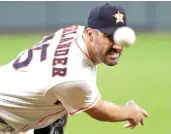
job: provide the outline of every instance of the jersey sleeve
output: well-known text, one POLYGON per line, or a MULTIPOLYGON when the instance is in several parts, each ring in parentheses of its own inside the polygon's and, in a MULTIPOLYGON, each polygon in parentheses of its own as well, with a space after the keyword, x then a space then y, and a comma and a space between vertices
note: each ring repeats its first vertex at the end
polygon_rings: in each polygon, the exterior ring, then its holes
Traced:
POLYGON ((73 115, 80 113, 90 108, 95 105, 100 95, 99 91, 96 85, 91 83, 92 82, 86 81, 76 81, 72 82, 68 82, 55 86, 55 88, 53 90, 54 93, 61 102, 65 108, 67 110, 68 114, 73 115))

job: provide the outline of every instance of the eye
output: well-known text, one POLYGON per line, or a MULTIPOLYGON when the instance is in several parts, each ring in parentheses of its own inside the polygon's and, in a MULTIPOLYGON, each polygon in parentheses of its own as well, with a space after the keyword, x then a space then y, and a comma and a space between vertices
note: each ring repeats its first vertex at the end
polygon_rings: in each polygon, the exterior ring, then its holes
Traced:
POLYGON ((113 41, 113 36, 105 33, 104 36, 110 40, 112 43, 113 41))

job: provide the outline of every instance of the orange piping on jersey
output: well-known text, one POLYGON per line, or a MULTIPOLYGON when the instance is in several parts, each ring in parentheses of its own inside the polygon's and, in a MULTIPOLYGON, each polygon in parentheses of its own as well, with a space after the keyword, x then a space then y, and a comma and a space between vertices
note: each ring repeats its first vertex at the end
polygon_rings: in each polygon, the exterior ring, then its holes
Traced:
POLYGON ((60 111, 59 112, 48 115, 39 120, 36 124, 40 123, 41 122, 46 118, 50 116, 52 116, 59 113, 63 111, 64 110, 60 111))
POLYGON ((70 115, 74 115, 76 113, 80 111, 88 108, 94 104, 95 103, 99 96, 99 93, 93 103, 88 106, 84 107, 81 108, 73 112, 69 113, 70 115))
MULTIPOLYGON (((36 124, 38 124, 44 120, 46 118, 59 113, 63 111, 64 110, 60 111, 59 112, 48 115, 39 120, 36 124)), ((22 128, 18 131, 21 131, 29 125, 28 123, 27 125, 26 125, 22 128)))
POLYGON ((19 133, 21 131, 28 126, 28 124, 26 125, 19 130, 19 133))
POLYGON ((91 58, 88 53, 84 52, 80 47, 78 44, 77 39, 75 40, 76 44, 81 51, 82 51, 85 56, 93 62, 91 59, 91 58))

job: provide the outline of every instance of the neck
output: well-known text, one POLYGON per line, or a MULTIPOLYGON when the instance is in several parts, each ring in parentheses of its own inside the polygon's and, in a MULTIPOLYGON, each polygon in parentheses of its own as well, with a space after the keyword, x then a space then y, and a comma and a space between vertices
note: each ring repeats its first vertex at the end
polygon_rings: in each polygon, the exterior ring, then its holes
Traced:
POLYGON ((89 55, 91 59, 91 60, 95 65, 100 64, 100 63, 94 50, 92 45, 87 38, 87 36, 84 32, 83 37, 83 39, 86 45, 89 55))

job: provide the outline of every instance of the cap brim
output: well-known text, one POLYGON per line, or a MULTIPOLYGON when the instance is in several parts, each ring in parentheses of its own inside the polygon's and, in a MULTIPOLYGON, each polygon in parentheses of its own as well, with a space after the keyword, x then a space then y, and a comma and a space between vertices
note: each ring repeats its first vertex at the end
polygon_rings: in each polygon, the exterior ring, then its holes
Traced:
POLYGON ((97 29, 103 33, 110 34, 108 35, 113 35, 114 32, 116 32, 114 31, 120 27, 106 27, 108 28, 103 28, 97 29))

